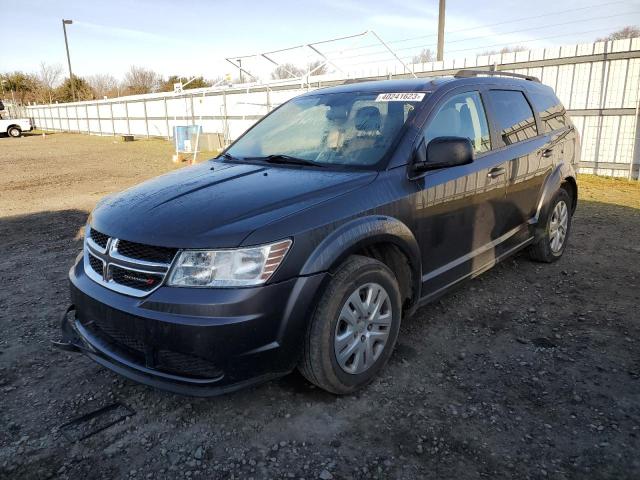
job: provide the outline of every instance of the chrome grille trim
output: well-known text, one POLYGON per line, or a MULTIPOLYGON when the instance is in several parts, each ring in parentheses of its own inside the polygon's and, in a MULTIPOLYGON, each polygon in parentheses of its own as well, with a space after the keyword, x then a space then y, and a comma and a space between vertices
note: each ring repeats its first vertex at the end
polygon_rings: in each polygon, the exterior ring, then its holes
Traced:
POLYGON ((140 259, 136 259, 123 255, 118 251, 118 247, 119 239, 112 239, 110 250, 110 256, 115 259, 121 261, 134 263, 142 266, 162 268, 169 268, 172 263, 153 262, 145 260, 140 259))
POLYGON ((91 239, 91 230, 88 225, 85 232, 84 253, 84 271, 87 276, 97 283, 109 289, 129 296, 138 297, 148 296, 164 284, 171 265, 171 263, 165 263, 151 262, 124 256, 117 251, 118 239, 110 236, 104 249, 91 239), (129 271, 133 274, 144 274, 161 276, 161 280, 152 289, 142 290, 118 283, 111 276, 111 265, 129 271), (89 255, 103 263, 103 275, 101 276, 90 266, 89 255))

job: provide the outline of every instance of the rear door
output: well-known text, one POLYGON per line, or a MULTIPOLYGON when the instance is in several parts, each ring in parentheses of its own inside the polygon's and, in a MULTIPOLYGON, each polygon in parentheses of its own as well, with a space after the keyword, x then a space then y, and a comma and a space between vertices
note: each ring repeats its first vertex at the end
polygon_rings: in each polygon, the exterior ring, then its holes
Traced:
POLYGON ((434 109, 424 128, 425 143, 441 136, 455 136, 469 138, 474 148, 475 160, 470 164, 430 171, 417 180, 422 190, 422 203, 416 215, 423 263, 423 291, 425 295, 433 294, 460 279, 493 263, 495 256, 495 247, 504 231, 503 223, 506 189, 506 161, 495 156, 491 149, 491 138, 487 116, 480 90, 465 89, 455 91, 445 96, 434 109))
MULTIPOLYGON (((522 229, 525 236, 527 223, 535 214, 538 201, 543 184, 552 164, 552 150, 548 148, 548 139, 539 134, 536 115, 523 91, 516 89, 490 89, 487 95, 489 101, 497 135, 498 148, 502 157, 507 158, 507 205, 505 209, 505 227, 507 231, 513 232, 518 229, 522 229)), ((515 239, 522 239, 516 235, 515 239)))

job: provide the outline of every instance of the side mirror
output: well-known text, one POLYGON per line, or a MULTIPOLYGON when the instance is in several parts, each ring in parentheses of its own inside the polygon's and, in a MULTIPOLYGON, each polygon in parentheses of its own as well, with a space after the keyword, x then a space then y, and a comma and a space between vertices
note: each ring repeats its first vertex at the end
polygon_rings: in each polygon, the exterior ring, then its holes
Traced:
POLYGON ((426 147, 424 138, 422 138, 415 151, 413 157, 413 163, 412 167, 415 172, 422 172, 437 169, 472 163, 474 158, 473 147, 471 142, 468 138, 447 136, 432 139, 426 147))

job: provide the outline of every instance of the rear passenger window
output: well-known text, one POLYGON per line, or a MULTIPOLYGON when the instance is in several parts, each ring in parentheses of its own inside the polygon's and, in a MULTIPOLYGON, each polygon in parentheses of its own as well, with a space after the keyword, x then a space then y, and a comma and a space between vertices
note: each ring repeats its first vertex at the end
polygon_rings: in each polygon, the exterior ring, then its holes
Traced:
POLYGON ((478 92, 474 91, 459 94, 452 97, 442 105, 425 130, 425 140, 427 144, 435 138, 443 136, 456 136, 470 139, 476 154, 488 151, 491 147, 487 120, 483 105, 478 92))
POLYGON ((536 110, 538 111, 543 124, 544 133, 548 133, 555 130, 561 129, 567 126, 566 110, 555 95, 538 92, 530 93, 530 97, 536 110))
POLYGON ((492 102, 495 118, 500 135, 506 146, 535 137, 538 134, 533 112, 523 93, 519 91, 503 90, 491 90, 489 93, 492 102))

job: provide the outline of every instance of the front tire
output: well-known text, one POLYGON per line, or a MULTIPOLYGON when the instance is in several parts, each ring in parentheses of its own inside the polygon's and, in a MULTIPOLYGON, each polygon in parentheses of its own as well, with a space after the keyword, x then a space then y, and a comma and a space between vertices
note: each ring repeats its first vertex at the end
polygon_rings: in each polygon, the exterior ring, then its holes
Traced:
POLYGON ((557 261, 565 251, 571 227, 572 213, 572 200, 570 195, 564 188, 560 188, 554 197, 549 207, 549 213, 547 217, 544 234, 537 242, 530 247, 529 252, 530 259, 541 262, 550 263, 557 261))
POLYGON ((397 280, 393 273, 385 264, 369 257, 351 256, 340 267, 323 292, 307 329, 302 359, 298 369, 308 380, 323 389, 336 394, 349 394, 363 387, 372 381, 387 362, 394 348, 400 326, 401 314, 401 297, 397 280))
POLYGON ((22 132, 20 128, 15 126, 12 126, 7 130, 7 134, 11 137, 16 138, 20 137, 22 132))

